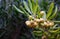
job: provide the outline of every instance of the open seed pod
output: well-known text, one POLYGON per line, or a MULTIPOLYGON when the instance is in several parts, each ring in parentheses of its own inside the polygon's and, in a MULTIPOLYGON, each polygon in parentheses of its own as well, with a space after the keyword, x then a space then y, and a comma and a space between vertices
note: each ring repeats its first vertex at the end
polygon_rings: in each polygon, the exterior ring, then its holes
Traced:
POLYGON ((35 22, 40 23, 40 19, 34 19, 35 22))
POLYGON ((34 28, 39 24, 37 22, 33 21, 31 21, 32 28, 34 28))
POLYGON ((29 21, 27 21, 25 22, 27 26, 31 26, 31 22, 29 21))
POLYGON ((36 22, 34 22, 34 26, 37 26, 39 24, 36 22))
POLYGON ((44 22, 44 19, 42 18, 40 18, 40 22, 44 22))
POLYGON ((49 27, 49 24, 46 22, 44 22, 44 26, 47 27, 49 27))
POLYGON ((54 24, 54 22, 50 22, 49 25, 51 28, 54 24))
POLYGON ((31 21, 27 21, 25 22, 27 26, 31 28, 35 28, 38 24, 37 22, 31 21))

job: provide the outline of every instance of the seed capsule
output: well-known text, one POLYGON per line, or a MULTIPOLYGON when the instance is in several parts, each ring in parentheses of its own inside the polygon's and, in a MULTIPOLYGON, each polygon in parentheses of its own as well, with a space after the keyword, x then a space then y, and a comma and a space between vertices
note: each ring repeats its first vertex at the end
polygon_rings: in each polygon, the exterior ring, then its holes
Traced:
POLYGON ((45 21, 49 24, 51 22, 49 21, 45 21))
POLYGON ((50 22, 49 25, 52 26, 54 25, 54 22, 50 22))
POLYGON ((31 22, 29 21, 27 21, 25 22, 27 26, 31 26, 31 22))
POLYGON ((44 35, 43 37, 42 35, 42 39, 46 39, 48 38, 44 35))
POLYGON ((30 21, 32 25, 33 23, 34 25, 34 21, 33 20, 30 21))
POLYGON ((35 21, 33 25, 36 26, 39 24, 36 22, 35 21))
POLYGON ((25 22, 28 27, 33 28, 37 26, 38 25, 37 22, 31 21, 27 21, 25 22))
POLYGON ((44 15, 45 11, 41 11, 40 14, 43 15, 44 15))
POLYGON ((49 24, 46 22, 44 22, 44 26, 47 27, 49 27, 49 24))
POLYGON ((39 23, 40 21, 40 19, 34 19, 34 21, 39 23))
POLYGON ((38 24, 37 22, 31 21, 32 28, 36 27, 38 24))
POLYGON ((40 22, 44 22, 44 19, 42 18, 40 18, 40 22))

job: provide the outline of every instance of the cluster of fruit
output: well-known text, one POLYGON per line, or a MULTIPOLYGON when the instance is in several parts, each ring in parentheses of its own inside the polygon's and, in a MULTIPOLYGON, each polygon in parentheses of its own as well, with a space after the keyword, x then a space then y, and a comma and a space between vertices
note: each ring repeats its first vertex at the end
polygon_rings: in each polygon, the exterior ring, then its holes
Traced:
POLYGON ((49 21, 45 20, 42 18, 38 19, 36 19, 29 21, 29 20, 25 22, 27 26, 33 28, 37 26, 42 26, 47 27, 51 27, 55 24, 54 23, 53 21, 49 21))
MULTIPOLYGON (((37 19, 39 18, 34 18, 33 20, 29 20, 25 22, 28 27, 35 28, 37 26, 49 27, 51 27, 55 24, 54 23, 53 21, 45 20, 43 18, 37 19)), ((45 12, 46 11, 41 11, 40 14, 41 15, 43 16, 45 12)), ((32 19, 34 17, 30 16, 29 15, 29 19, 32 19)))

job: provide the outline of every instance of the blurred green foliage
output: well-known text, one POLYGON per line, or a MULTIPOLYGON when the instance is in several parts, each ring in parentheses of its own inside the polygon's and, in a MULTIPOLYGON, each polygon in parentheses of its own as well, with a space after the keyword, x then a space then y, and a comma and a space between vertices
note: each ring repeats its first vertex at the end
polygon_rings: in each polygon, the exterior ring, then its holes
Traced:
POLYGON ((24 22, 28 19, 29 18, 27 18, 21 13, 16 11, 13 7, 13 5, 16 5, 19 9, 20 5, 24 5, 22 3, 23 0, 0 0, 0 39, 24 39, 20 37, 25 37, 27 39, 29 38, 33 39, 32 33, 30 33, 31 31, 32 30, 27 27, 26 26, 24 22), (24 34, 25 34, 25 35, 24 36, 24 34), (29 37, 28 38, 28 36, 29 36, 29 37))

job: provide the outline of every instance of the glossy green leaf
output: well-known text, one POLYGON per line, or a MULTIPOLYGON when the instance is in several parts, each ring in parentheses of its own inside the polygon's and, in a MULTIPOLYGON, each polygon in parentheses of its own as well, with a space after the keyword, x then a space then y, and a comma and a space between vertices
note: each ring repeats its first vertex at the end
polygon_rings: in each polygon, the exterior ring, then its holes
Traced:
POLYGON ((52 15, 52 16, 49 17, 49 19, 53 19, 55 17, 57 13, 57 8, 58 10, 57 5, 54 12, 52 15))
POLYGON ((31 11, 32 13, 32 5, 31 0, 28 0, 28 4, 31 11))
POLYGON ((37 15, 37 18, 41 18, 40 11, 40 6, 38 4, 37 13, 36 11, 37 15))
POLYGON ((23 2, 24 6, 27 11, 31 14, 32 14, 29 8, 27 3, 24 1, 23 2))
POLYGON ((37 13, 38 4, 35 5, 34 13, 37 13))
POLYGON ((50 5, 50 6, 47 12, 47 15, 46 18, 47 16, 47 20, 52 13, 54 7, 54 3, 52 2, 50 5))
POLYGON ((35 14, 36 2, 35 4, 34 0, 32 0, 31 4, 32 2, 32 10, 33 14, 35 14))

